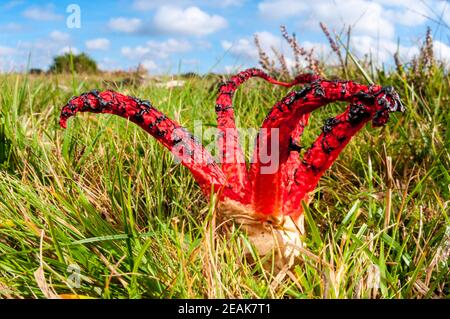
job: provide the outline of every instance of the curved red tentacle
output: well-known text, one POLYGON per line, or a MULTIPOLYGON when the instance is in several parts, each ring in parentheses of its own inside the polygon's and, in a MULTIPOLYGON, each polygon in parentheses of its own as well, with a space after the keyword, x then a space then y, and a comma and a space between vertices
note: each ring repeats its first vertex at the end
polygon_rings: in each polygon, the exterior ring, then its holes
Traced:
POLYGON ((345 111, 338 116, 327 119, 322 128, 322 132, 305 154, 303 160, 295 167, 290 177, 294 182, 289 189, 286 190, 287 196, 283 205, 285 214, 293 215, 297 215, 301 214, 301 200, 308 201, 308 194, 314 190, 324 172, 331 166, 338 156, 356 133, 363 128, 365 124, 371 120, 373 121, 373 126, 380 126, 385 124, 389 116, 388 112, 398 111, 402 112, 405 110, 399 99, 398 95, 389 88, 382 88, 371 95, 365 95, 356 97, 352 103, 348 105, 345 111))
POLYGON ((303 159, 294 167, 288 178, 293 181, 290 186, 286 191, 286 197, 284 203, 284 213, 290 215, 300 215, 302 210, 301 203, 302 199, 308 202, 308 194, 314 190, 323 174, 332 164, 354 135, 374 116, 375 112, 374 108, 367 107, 360 103, 355 104, 350 104, 344 112, 337 116, 326 120, 322 132, 305 154, 303 159), (362 113, 358 116, 352 115, 357 108, 362 113))
POLYGON ((307 126, 310 115, 310 112, 300 117, 299 121, 292 134, 291 135, 289 143, 289 155, 287 160, 285 164, 281 165, 280 169, 281 173, 281 201, 283 204, 282 210, 284 215, 286 212, 286 208, 284 207, 284 203, 287 202, 290 195, 289 192, 295 180, 292 177, 296 169, 301 163, 300 152, 302 148, 301 143, 301 137, 306 126, 307 126))
MULTIPOLYGON (((259 137, 256 144, 250 171, 250 177, 253 187, 252 202, 256 212, 267 215, 275 214, 288 214, 292 213, 284 207, 283 200, 288 200, 281 194, 286 194, 279 181, 291 179, 287 176, 282 176, 282 169, 290 157, 291 136, 300 120, 307 114, 322 106, 334 101, 359 102, 377 106, 373 118, 374 125, 383 125, 389 117, 388 113, 392 111, 403 110, 397 94, 390 88, 383 88, 379 86, 366 86, 350 81, 329 81, 317 79, 299 91, 290 93, 273 107, 266 118, 259 133, 259 137), (269 150, 277 146, 277 158, 272 158, 271 166, 276 165, 276 169, 267 172, 263 156, 265 150, 269 150)), ((292 169, 287 169, 292 173, 292 169)))
POLYGON ((183 127, 169 118, 152 106, 150 102, 111 91, 100 92, 93 90, 78 97, 74 97, 62 108, 60 119, 60 125, 65 128, 67 119, 79 112, 105 113, 114 114, 130 120, 138 125, 150 134, 173 153, 181 162, 185 166, 191 171, 195 179, 205 193, 208 197, 212 187, 215 192, 223 191, 223 196, 235 199, 237 196, 227 185, 225 177, 219 166, 215 163, 212 157, 204 148, 194 136, 183 127))
POLYGON ((219 89, 219 95, 216 101, 215 111, 217 115, 218 133, 218 147, 221 152, 222 170, 226 177, 228 184, 232 186, 235 193, 241 194, 241 202, 248 204, 251 199, 251 190, 244 155, 239 143, 239 137, 235 122, 232 100, 234 94, 238 87, 252 77, 258 77, 263 79, 272 84, 287 87, 291 87, 297 84, 311 81, 314 75, 308 74, 304 74, 297 76, 292 82, 282 82, 274 79, 260 69, 252 68, 243 71, 234 76, 228 81, 222 84, 219 89))

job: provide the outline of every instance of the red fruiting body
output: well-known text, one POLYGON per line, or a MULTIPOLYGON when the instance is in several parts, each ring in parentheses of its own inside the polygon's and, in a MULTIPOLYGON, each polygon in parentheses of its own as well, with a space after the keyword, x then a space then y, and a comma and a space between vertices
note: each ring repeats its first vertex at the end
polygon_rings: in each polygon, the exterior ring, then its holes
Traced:
MULTIPOLYGON (((258 69, 248 69, 234 76, 228 81, 222 84, 219 89, 219 95, 217 99, 215 108, 217 115, 218 131, 219 129, 218 140, 218 146, 222 153, 222 157, 223 161, 222 168, 228 182, 233 188, 235 192, 241 194, 240 202, 249 204, 251 200, 250 192, 248 190, 250 183, 245 162, 243 153, 239 145, 239 139, 237 130, 235 125, 234 112, 232 105, 232 97, 239 86, 252 77, 259 77, 273 84, 286 87, 291 87, 297 84, 305 82, 305 76, 297 77, 294 81, 287 83, 278 81, 270 77, 265 73, 258 69)), ((311 75, 305 75, 308 79, 311 75)))
POLYGON ((387 122, 390 112, 405 110, 397 94, 391 87, 367 86, 350 81, 328 81, 311 74, 301 74, 289 83, 277 81, 258 69, 249 69, 240 73, 221 85, 215 107, 218 125, 218 143, 223 162, 221 168, 192 134, 152 106, 150 102, 111 91, 99 92, 95 90, 71 99, 61 112, 60 125, 65 128, 67 119, 79 112, 107 113, 121 116, 137 124, 154 137, 167 148, 192 172, 195 179, 207 196, 212 191, 218 194, 221 200, 230 199, 250 208, 263 219, 271 215, 289 215, 297 218, 302 212, 301 200, 308 201, 308 194, 313 191, 323 173, 329 168, 350 140, 368 121, 372 120, 373 126, 381 126, 387 122), (289 92, 280 102, 275 104, 264 121, 255 144, 253 160, 248 171, 239 142, 232 103, 233 95, 237 88, 251 77, 259 77, 273 84, 289 87, 305 84, 301 90, 289 92), (318 108, 335 101, 341 101, 350 103, 344 113, 326 120, 321 134, 301 159, 299 154, 300 148, 300 138, 307 123, 311 112, 318 108), (278 158, 275 169, 269 172, 264 170, 268 158, 262 158, 263 153, 269 155, 269 159, 278 158))
MULTIPOLYGON (((118 115, 128 119, 138 125, 158 140, 163 145, 174 153, 182 163, 193 173, 194 177, 205 193, 209 193, 212 186, 215 191, 222 189, 226 182, 223 172, 210 155, 192 134, 175 122, 153 107, 149 101, 144 101, 134 97, 127 96, 111 91, 99 92, 95 90, 77 97, 72 98, 62 110, 60 118, 60 125, 65 129, 67 119, 71 116, 78 112, 106 113, 118 115)), ((236 195, 227 187, 224 191, 224 195, 236 199, 236 195)))

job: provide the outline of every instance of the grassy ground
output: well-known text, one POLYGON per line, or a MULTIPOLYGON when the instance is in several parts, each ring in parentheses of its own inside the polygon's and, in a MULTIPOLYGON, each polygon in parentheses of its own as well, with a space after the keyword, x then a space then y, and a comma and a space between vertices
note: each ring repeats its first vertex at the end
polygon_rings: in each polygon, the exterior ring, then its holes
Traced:
MULTIPOLYGON (((443 70, 436 67, 427 78, 410 79, 398 72, 372 74, 376 83, 395 86, 408 109, 405 114, 394 114, 386 127, 374 129, 367 125, 351 142, 323 178, 306 213, 307 225, 306 247, 297 266, 279 283, 258 264, 250 265, 243 257, 240 233, 227 242, 213 231, 214 206, 206 201, 187 170, 174 162, 170 154, 139 128, 118 117, 83 114, 71 120, 66 131, 58 127, 59 110, 71 96, 95 88, 104 89, 99 79, 79 76, 48 76, 0 75, 0 279, 0 298, 45 297, 64 294, 102 298, 195 298, 203 297, 274 298, 442 298, 450 296, 448 259, 450 248, 449 195, 450 142, 449 79, 443 70)), ((184 87, 168 90, 150 85, 137 88, 118 88, 122 92, 149 99, 168 115, 193 130, 194 119, 214 126, 215 116, 213 108, 216 91, 211 80, 192 79, 184 87)), ((236 93, 235 104, 241 127, 257 128, 274 102, 284 95, 285 91, 254 80, 236 93)), ((313 114, 311 126, 305 137, 307 146, 319 132, 324 119, 343 110, 341 105, 333 105, 313 114)), ((357 73, 348 76, 364 81, 357 73)))

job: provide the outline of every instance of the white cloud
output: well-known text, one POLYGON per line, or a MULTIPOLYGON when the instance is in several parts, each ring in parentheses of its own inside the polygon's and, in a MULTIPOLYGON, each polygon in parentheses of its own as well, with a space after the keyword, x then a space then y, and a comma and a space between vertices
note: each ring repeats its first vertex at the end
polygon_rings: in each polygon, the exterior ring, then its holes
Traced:
POLYGON ((447 62, 448 64, 450 61, 450 46, 440 41, 435 40, 434 42, 433 40, 433 50, 436 57, 447 62))
POLYGON ((121 54, 126 57, 130 59, 141 59, 150 53, 150 49, 147 47, 142 46, 138 46, 133 48, 129 47, 122 47, 121 50, 121 54))
POLYGON ((433 17, 438 20, 437 14, 445 13, 441 19, 450 21, 450 10, 443 10, 449 5, 445 1, 433 0, 422 1, 410 0, 331 0, 314 0, 307 4, 303 1, 291 0, 265 0, 258 5, 258 9, 261 15, 268 19, 280 21, 284 19, 294 17, 300 21, 300 27, 308 29, 319 30, 318 22, 323 21, 330 29, 340 31, 351 25, 353 35, 378 37, 384 39, 393 39, 395 36, 395 26, 400 25, 411 27, 422 25, 429 19, 426 17, 433 17))
POLYGON ((11 56, 16 54, 17 50, 15 48, 4 46, 0 46, 0 56, 4 57, 5 56, 11 56))
POLYGON ((99 70, 100 69, 106 71, 110 71, 120 69, 118 62, 114 59, 107 57, 105 57, 98 61, 99 70))
POLYGON ((240 67, 238 66, 226 65, 223 69, 223 71, 227 74, 235 74, 239 72, 240 71, 240 67))
POLYGON ((154 17, 154 25, 158 31, 169 34, 202 36, 210 34, 226 27, 228 22, 222 17, 218 15, 210 15, 197 7, 193 6, 183 9, 172 6, 162 6, 157 11, 154 17))
POLYGON ((52 5, 48 5, 44 7, 35 6, 27 8, 22 14, 25 17, 32 20, 43 21, 55 21, 62 20, 63 16, 55 13, 54 10, 54 6, 52 5))
POLYGON ((147 46, 153 53, 161 58, 168 58, 170 54, 175 53, 191 51, 192 47, 188 41, 184 40, 169 39, 163 42, 151 41, 147 42, 147 46))
POLYGON ((55 30, 56 31, 51 32, 45 37, 35 39, 31 41, 18 41, 15 55, 13 58, 16 66, 15 70, 23 70, 28 62, 28 56, 31 55, 30 63, 30 67, 35 68, 47 69, 52 62, 54 56, 70 52, 70 50, 74 53, 79 53, 79 51, 71 42, 70 36, 66 33, 55 30), (23 66, 23 61, 25 61, 25 66, 23 66))
POLYGON ((431 20, 437 21, 441 20, 448 24, 450 23, 450 6, 447 0, 428 0, 424 1, 408 0, 373 0, 383 6, 386 18, 396 24, 407 26, 415 26, 422 25, 431 20))
POLYGON ((363 58, 363 55, 370 54, 374 62, 379 65, 392 59, 395 52, 399 51, 399 54, 402 61, 409 61, 415 56, 419 55, 419 48, 416 46, 412 46, 398 45, 397 41, 391 40, 386 40, 380 41, 373 37, 367 36, 354 36, 351 40, 351 49, 359 58, 363 58))
POLYGON ((312 49, 313 51, 313 55, 320 60, 320 59, 324 59, 329 63, 334 63, 338 61, 333 59, 335 58, 337 59, 332 52, 332 51, 328 43, 326 44, 322 42, 300 41, 301 45, 308 51, 312 49))
POLYGON ((13 9, 14 8, 24 3, 24 1, 22 0, 13 0, 8 2, 2 6, 2 9, 7 10, 13 9))
POLYGON ((253 60, 258 58, 258 52, 256 48, 252 39, 248 38, 241 38, 233 43, 229 41, 225 40, 221 41, 222 48, 238 58, 242 58, 249 59, 253 60))
POLYGON ((297 27, 309 29, 318 30, 318 21, 326 23, 331 30, 341 31, 348 26, 352 26, 352 34, 358 36, 369 36, 387 42, 392 41, 396 35, 396 27, 400 26, 411 27, 423 26, 428 22, 442 22, 448 26, 450 25, 450 6, 447 0, 428 0, 424 1, 408 0, 314 0, 306 6, 302 5, 300 1, 292 0, 265 0, 258 5, 259 13, 268 19, 279 21, 289 17, 294 17, 302 23, 297 27))
MULTIPOLYGON (((170 38, 165 41, 149 41, 142 45, 134 47, 121 47, 121 54, 128 59, 139 63, 150 72, 155 73, 167 72, 171 67, 172 62, 170 59, 173 54, 187 52, 192 50, 192 44, 185 40, 179 40, 170 38)), ((189 64, 190 60, 183 59, 183 64, 189 64)))
POLYGON ((56 30, 55 30, 51 32, 49 36, 51 40, 56 41, 54 42, 64 43, 68 42, 70 39, 70 34, 56 30))
POLYGON ((197 66, 200 65, 201 61, 197 59, 193 58, 195 59, 182 59, 181 61, 183 65, 197 66))
POLYGON ((379 61, 379 60, 383 61, 388 58, 396 51, 396 46, 395 42, 389 41, 379 41, 375 38, 370 36, 353 36, 351 39, 351 49, 360 59, 366 54, 370 54, 375 60, 379 61))
MULTIPOLYGON (((293 69, 295 65, 295 59, 292 50, 289 45, 281 36, 277 36, 267 31, 255 32, 258 37, 260 45, 263 51, 268 55, 269 59, 273 60, 278 64, 278 59, 272 49, 276 50, 284 56, 287 67, 293 69)), ((258 50, 255 45, 253 37, 249 37, 245 38, 241 38, 233 42, 223 40, 221 43, 222 48, 237 58, 253 64, 257 63, 259 59, 259 55, 258 50)), ((321 58, 328 59, 329 62, 335 62, 334 60, 330 60, 331 51, 328 45, 322 43, 306 41, 304 42, 300 41, 300 45, 307 50, 314 49, 314 55, 321 58)), ((305 61, 301 59, 300 64, 302 65, 306 65, 305 61)))
MULTIPOLYGON (((183 6, 198 5, 206 5, 214 7, 221 7, 221 8, 233 6, 239 6, 243 4, 246 0, 195 0, 197 1, 191 0, 171 0, 169 5, 176 6, 180 6, 185 7, 183 6)), ((167 5, 168 1, 166 0, 134 0, 132 6, 135 10, 146 11, 155 9, 162 6, 167 5)))
POLYGON ((294 16, 306 11, 310 4, 305 3, 305 2, 289 0, 267 0, 258 4, 258 9, 263 16, 270 19, 283 19, 294 16))
POLYGON ((334 3, 317 0, 311 7, 311 13, 308 18, 302 25, 306 27, 318 28, 318 22, 323 21, 332 29, 340 30, 344 27, 351 26, 353 35, 368 35, 376 37, 391 39, 395 36, 395 27, 393 23, 384 16, 384 9, 380 4, 364 0, 358 0, 338 1, 334 3))
POLYGON ((208 41, 202 40, 203 39, 198 39, 195 43, 195 47, 199 50, 211 49, 212 48, 212 44, 208 41))
POLYGON ((405 4, 409 4, 413 1, 416 1, 414 0, 371 0, 374 2, 379 3, 383 5, 390 4, 388 5, 397 6, 404 6, 405 4))
POLYGON ((141 64, 148 72, 149 70, 149 72, 158 70, 158 66, 157 65, 154 61, 149 59, 146 59, 141 62, 141 64))
POLYGON ((216 1, 212 1, 216 6, 223 7, 240 6, 246 1, 244 0, 218 0, 216 1))
POLYGON ((142 21, 138 18, 128 18, 121 17, 117 18, 111 18, 109 21, 108 25, 111 30, 120 32, 129 33, 133 33, 137 32, 141 29, 143 25, 142 21))
POLYGON ((6 73, 23 70, 25 68, 23 65, 19 65, 19 63, 11 58, 12 57, 6 57, 8 58, 4 58, 0 59, 0 72, 4 72, 6 73))
MULTIPOLYGON (((326 0, 315 0, 304 7, 300 1, 290 0, 265 0, 258 5, 259 13, 268 19, 277 20, 293 17, 301 21, 298 27, 312 30, 319 31, 318 23, 322 21, 329 27, 330 31, 336 30, 338 32, 352 26, 351 50, 361 58, 366 54, 370 54, 376 63, 381 63, 390 61, 394 53, 398 50, 404 61, 410 60, 413 56, 419 54, 417 45, 398 45, 396 41, 396 28, 400 26, 409 27, 415 27, 423 25, 431 18, 437 20, 442 19, 445 23, 450 22, 450 7, 447 1, 431 0, 424 1, 408 0, 336 0, 332 1, 326 0)), ((435 52, 437 56, 445 59, 448 53, 448 46, 441 42, 435 41, 435 52)), ((325 50, 328 56, 330 50, 322 46, 321 50, 325 50)), ((304 41, 303 46, 308 48, 308 43, 304 41)))
POLYGON ((434 15, 432 11, 437 8, 437 12, 441 13, 439 10, 440 5, 445 3, 445 1, 439 0, 428 0, 424 1, 408 0, 373 0, 380 4, 384 7, 386 17, 390 20, 397 24, 408 26, 415 26, 420 25, 425 23, 428 19, 427 17, 431 17, 434 15))
MULTIPOLYGON (((258 59, 258 51, 254 43, 253 37, 239 39, 233 43, 225 40, 221 42, 222 48, 228 51, 233 55, 239 58, 243 58, 254 61, 258 59)), ((272 55, 272 47, 273 47, 282 52, 282 39, 276 36, 269 32, 264 31, 262 32, 257 32, 255 33, 258 37, 261 46, 264 51, 272 55)))
POLYGON ((68 53, 77 54, 79 53, 79 50, 75 47, 65 46, 61 48, 58 52, 58 54, 64 54, 68 53))
MULTIPOLYGON (((387 61, 393 57, 394 53, 398 50, 402 61, 409 61, 420 54, 420 47, 422 43, 418 45, 411 45, 407 46, 402 44, 398 45, 396 41, 384 41, 380 42, 373 38, 361 36, 363 37, 354 37, 352 40, 352 48, 360 57, 364 54, 371 52, 373 57, 377 58, 379 63, 387 61)), ((433 40, 433 49, 435 57, 439 60, 450 62, 450 46, 438 40, 433 40)))
POLYGON ((385 10, 385 15, 390 21, 394 21, 398 24, 399 24, 411 27, 422 25, 428 19, 423 15, 421 15, 416 12, 412 11, 400 12, 396 10, 385 10))
MULTIPOLYGON (((450 27, 450 3, 447 1, 441 1, 437 3, 437 4, 434 11, 440 15, 439 19, 440 18, 442 18, 442 21, 447 25, 445 26, 450 27)), ((436 14, 435 14, 431 16, 436 16, 436 14)))
POLYGON ((148 57, 163 59, 168 59, 172 53, 177 53, 186 52, 192 50, 192 45, 188 41, 184 40, 179 40, 170 38, 169 40, 158 42, 160 41, 148 41, 144 46, 140 45, 133 48, 129 47, 122 47, 121 51, 122 55, 130 59, 139 60, 148 57))
POLYGON ((110 46, 110 40, 105 38, 95 38, 97 39, 92 39, 85 42, 86 48, 90 50, 109 50, 110 46))
MULTIPOLYGON (((148 34, 152 35, 157 34, 187 35, 202 36, 213 33, 227 26, 227 21, 222 17, 218 15, 211 15, 194 6, 185 8, 172 6, 159 6, 155 13, 152 21, 143 21, 138 18, 130 18, 120 17, 110 19, 108 25, 110 29, 115 31, 132 34, 148 34)), ((155 3, 149 3, 145 2, 136 2, 135 4, 144 9, 145 8, 156 5, 155 3)))
MULTIPOLYGON (((167 0, 134 0, 132 6, 134 9, 139 10, 145 11, 154 9, 166 4, 167 4, 167 0)), ((179 5, 183 6, 192 2, 188 0, 173 0, 169 2, 172 4, 170 5, 179 5)))
POLYGON ((0 31, 7 32, 18 32, 23 30, 24 28, 23 26, 19 24, 14 22, 11 22, 4 25, 0 25, 0 31))

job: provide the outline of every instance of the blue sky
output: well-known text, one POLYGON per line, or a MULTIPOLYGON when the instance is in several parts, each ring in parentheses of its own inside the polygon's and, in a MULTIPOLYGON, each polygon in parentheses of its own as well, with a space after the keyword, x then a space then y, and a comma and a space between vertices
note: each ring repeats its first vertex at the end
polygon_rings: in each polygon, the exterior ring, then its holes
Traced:
POLYGON ((148 0, 88 1, 2 0, 0 4, 0 71, 24 70, 31 55, 31 67, 47 68, 54 55, 71 50, 75 52, 85 52, 97 60, 101 68, 108 70, 133 68, 140 62, 152 73, 194 72, 228 72, 244 67, 257 65, 257 52, 253 44, 253 35, 258 34, 263 47, 269 51, 272 46, 285 53, 288 59, 288 63, 292 63, 289 47, 280 37, 279 26, 285 24, 290 32, 295 32, 301 45, 309 49, 314 48, 315 54, 332 62, 335 58, 330 52, 324 36, 319 27, 320 20, 337 33, 342 32, 348 25, 352 27, 352 51, 359 56, 370 54, 380 63, 390 63, 392 54, 399 47, 402 58, 406 60, 417 53, 418 44, 422 41, 427 25, 432 28, 435 41, 435 52, 444 59, 450 60, 450 4, 448 0, 316 0, 312 1, 292 0, 148 0), (71 3, 80 7, 80 28, 70 28, 66 19, 72 14, 66 10, 71 3))

